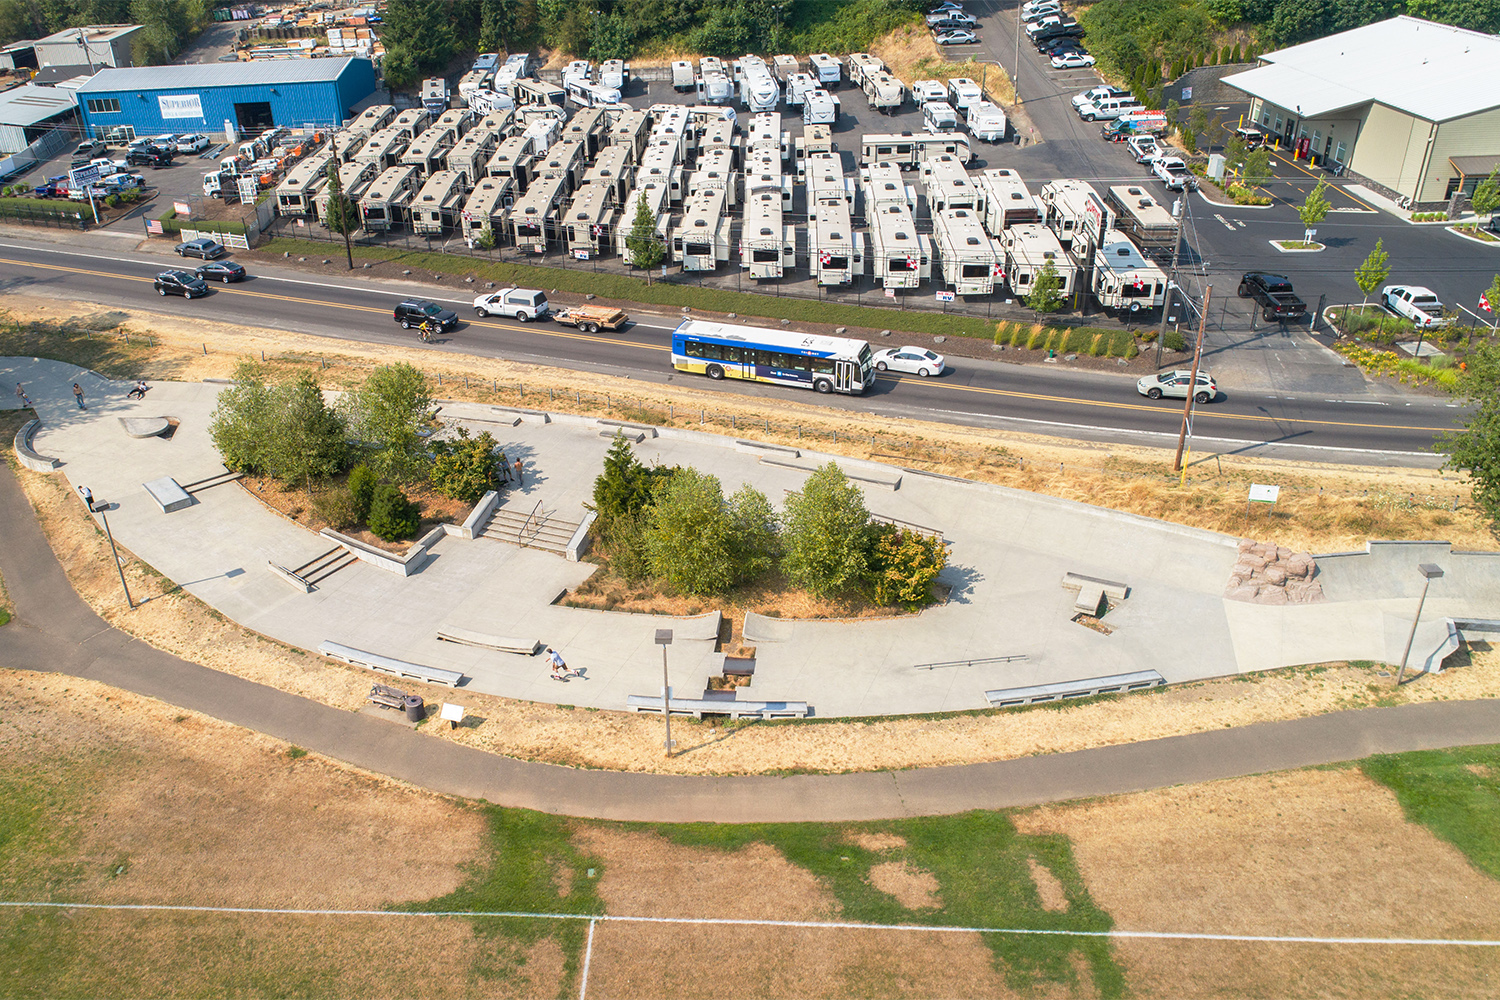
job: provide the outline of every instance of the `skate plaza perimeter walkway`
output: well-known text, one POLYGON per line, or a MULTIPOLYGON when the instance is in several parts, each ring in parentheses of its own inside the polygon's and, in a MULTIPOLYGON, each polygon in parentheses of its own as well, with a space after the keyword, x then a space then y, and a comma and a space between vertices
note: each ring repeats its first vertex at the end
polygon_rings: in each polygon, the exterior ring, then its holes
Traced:
MULTIPOLYGON (((1275 607, 1224 597, 1240 552, 1234 538, 1066 501, 839 457, 834 459, 862 489, 871 514, 939 531, 950 544, 949 603, 912 616, 854 622, 753 619, 744 633, 757 650, 754 679, 738 700, 805 702, 820 717, 924 713, 989 707, 987 692, 1154 670, 1169 683, 1345 658, 1399 661, 1422 585, 1417 563, 1438 563, 1446 574, 1431 583, 1410 663, 1420 668, 1449 644, 1449 622, 1500 617, 1500 555, 1452 553, 1447 543, 1373 544, 1368 552, 1318 558, 1324 601, 1275 607), (1105 635, 1072 620, 1092 581, 1113 583, 1105 635)), ((338 546, 268 510, 235 482, 201 489, 170 513, 143 485, 166 479, 188 487, 225 473, 206 431, 221 384, 155 383, 143 401, 125 400, 126 386, 58 362, 0 358, 0 387, 23 381, 41 419, 31 448, 62 463, 58 472, 112 504, 109 522, 118 541, 197 597, 251 629, 314 652, 325 642, 463 675, 459 686, 514 698, 623 711, 631 695, 660 697, 661 651, 653 642, 657 628, 674 629, 670 658, 674 698, 697 698, 722 667, 716 616, 682 619, 568 608, 553 602, 593 570, 553 552, 513 545, 516 534, 577 526, 617 426, 598 420, 449 402, 440 415, 494 435, 510 459, 524 461, 525 484, 500 494, 500 515, 524 526, 439 533, 409 575, 354 559, 304 592, 270 567, 299 567, 338 546), (556 646, 584 676, 560 685, 550 675, 541 646, 556 646), (171 418, 171 436, 134 437, 133 418, 171 418), (531 655, 438 639, 440 633, 533 648, 531 655), (76 408, 70 386, 79 381, 89 409, 76 408)), ((765 448, 695 431, 626 427, 643 462, 691 466, 720 477, 726 494, 749 482, 778 504, 830 455, 765 448)))

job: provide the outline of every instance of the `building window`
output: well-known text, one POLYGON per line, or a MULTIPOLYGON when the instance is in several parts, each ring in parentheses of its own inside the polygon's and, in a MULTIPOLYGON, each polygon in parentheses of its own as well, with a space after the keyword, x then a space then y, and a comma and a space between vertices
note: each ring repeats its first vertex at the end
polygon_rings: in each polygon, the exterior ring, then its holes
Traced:
POLYGON ((1263 112, 1261 116, 1261 125, 1269 127, 1271 123, 1271 115, 1267 112, 1263 112))
POLYGON ((1335 161, 1340 163, 1344 163, 1346 158, 1346 148, 1344 143, 1340 142, 1336 145, 1334 157, 1335 161))
POLYGON ((1275 123, 1273 131, 1277 133, 1281 133, 1283 129, 1283 122, 1281 116, 1276 116, 1275 123))
POLYGON ((120 110, 120 104, 118 99, 108 98, 110 99, 87 99, 86 104, 88 113, 118 113, 120 110))

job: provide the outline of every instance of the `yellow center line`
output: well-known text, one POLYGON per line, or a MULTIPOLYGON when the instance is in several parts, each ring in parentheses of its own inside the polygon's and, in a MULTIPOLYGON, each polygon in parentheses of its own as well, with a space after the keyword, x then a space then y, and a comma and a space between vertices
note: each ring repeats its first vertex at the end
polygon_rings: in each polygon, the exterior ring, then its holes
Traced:
MULTIPOLYGON (((1174 412, 1150 405, 1054 395, 923 380, 919 383, 945 391, 976 393, 1009 398, 1159 414, 1174 412)), ((649 344, 596 336, 559 329, 530 326, 516 326, 472 320, 470 325, 514 333, 524 332, 540 336, 609 345, 659 353, 670 352, 670 345, 649 344)), ((1252 414, 1238 414, 1197 410, 1198 415, 1227 420, 1410 431, 1435 431, 1428 427, 1321 420, 1252 414)), ((381 307, 339 304, 293 296, 258 291, 248 288, 225 287, 222 292, 324 308, 334 307, 375 314, 389 314, 391 310, 381 307)), ((0 263, 147 283, 154 279, 65 266, 0 258, 0 263)), ((893 376, 881 376, 886 381, 904 382, 911 380, 893 376)))

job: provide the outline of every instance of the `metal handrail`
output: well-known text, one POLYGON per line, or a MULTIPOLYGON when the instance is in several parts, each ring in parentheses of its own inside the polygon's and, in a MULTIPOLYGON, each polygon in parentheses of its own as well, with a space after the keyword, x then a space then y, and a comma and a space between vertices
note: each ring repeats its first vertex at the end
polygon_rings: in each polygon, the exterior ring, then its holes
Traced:
POLYGON ((914 665, 913 669, 924 669, 931 670, 939 668, 970 666, 979 664, 1002 663, 1029 659, 1028 654, 1014 654, 1004 656, 985 658, 914 665))
MULTIPOLYGON (((539 500, 533 510, 527 517, 518 531, 517 536, 517 543, 520 544, 523 536, 527 528, 536 516, 542 505, 543 500, 539 500)), ((536 526, 539 532, 541 524, 539 519, 536 526)))
POLYGON ((885 515, 875 514, 870 514, 870 520, 890 524, 899 528, 912 531, 919 534, 933 537, 940 541, 945 540, 942 530, 919 525, 885 515))

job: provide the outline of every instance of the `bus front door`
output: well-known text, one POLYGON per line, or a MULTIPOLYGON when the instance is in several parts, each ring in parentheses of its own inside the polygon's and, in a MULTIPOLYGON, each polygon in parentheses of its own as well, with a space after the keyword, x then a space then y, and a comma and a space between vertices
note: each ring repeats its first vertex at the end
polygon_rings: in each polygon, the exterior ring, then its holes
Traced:
POLYGON ((835 363, 835 390, 840 392, 849 393, 853 391, 854 378, 857 371, 856 363, 842 360, 835 363))

